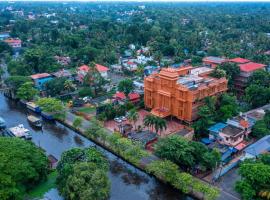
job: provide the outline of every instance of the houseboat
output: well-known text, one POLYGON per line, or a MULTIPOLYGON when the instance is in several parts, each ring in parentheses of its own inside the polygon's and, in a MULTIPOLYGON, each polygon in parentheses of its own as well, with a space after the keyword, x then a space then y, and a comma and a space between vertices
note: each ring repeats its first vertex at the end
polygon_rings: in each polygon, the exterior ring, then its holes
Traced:
POLYGON ((54 119, 53 114, 52 114, 45 112, 41 112, 41 116, 45 119, 51 121, 55 120, 54 119))
POLYGON ((28 102, 27 101, 26 106, 28 109, 33 111, 37 113, 40 113, 41 111, 40 107, 33 102, 28 102))
POLYGON ((38 128, 42 128, 42 122, 40 118, 39 120, 39 118, 32 115, 28 115, 30 116, 27 116, 27 120, 30 121, 28 122, 38 128))
POLYGON ((20 125, 10 128, 7 129, 7 134, 12 137, 16 137, 28 140, 31 140, 32 138, 32 136, 29 130, 25 128, 24 128, 23 124, 18 124, 20 125))
POLYGON ((6 127, 6 123, 4 119, 0 117, 0 129, 5 129, 6 127))

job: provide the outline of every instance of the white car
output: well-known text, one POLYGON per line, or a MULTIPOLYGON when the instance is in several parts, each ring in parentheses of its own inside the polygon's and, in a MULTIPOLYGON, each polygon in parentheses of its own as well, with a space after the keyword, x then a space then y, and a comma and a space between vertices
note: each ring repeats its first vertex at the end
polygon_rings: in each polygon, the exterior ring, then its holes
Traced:
POLYGON ((128 119, 124 116, 118 117, 121 119, 119 120, 125 121, 128 119))
POLYGON ((121 118, 117 117, 113 119, 115 120, 114 121, 118 123, 121 123, 122 122, 121 118))

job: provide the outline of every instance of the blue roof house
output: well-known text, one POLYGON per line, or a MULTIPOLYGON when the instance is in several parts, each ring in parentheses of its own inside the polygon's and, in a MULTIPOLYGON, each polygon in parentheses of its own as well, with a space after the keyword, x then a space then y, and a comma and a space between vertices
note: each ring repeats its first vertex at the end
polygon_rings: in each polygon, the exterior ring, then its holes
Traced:
POLYGON ((261 154, 265 153, 270 152, 270 135, 267 135, 256 142, 249 146, 244 150, 245 154, 244 159, 247 158, 255 158, 261 154))
POLYGON ((46 73, 40 73, 42 74, 37 74, 31 75, 31 79, 32 79, 36 88, 41 91, 44 90, 44 84, 48 81, 53 79, 53 78, 50 74, 46 73))

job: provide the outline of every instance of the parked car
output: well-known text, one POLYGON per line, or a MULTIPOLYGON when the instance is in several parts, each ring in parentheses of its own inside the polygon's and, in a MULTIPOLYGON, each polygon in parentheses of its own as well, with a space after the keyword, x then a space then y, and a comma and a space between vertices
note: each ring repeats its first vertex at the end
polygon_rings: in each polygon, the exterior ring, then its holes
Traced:
POLYGON ((123 121, 126 121, 128 119, 124 116, 120 116, 122 117, 118 117, 123 121))
POLYGON ((121 123, 122 121, 120 117, 116 117, 115 119, 114 117, 114 121, 118 123, 121 123))

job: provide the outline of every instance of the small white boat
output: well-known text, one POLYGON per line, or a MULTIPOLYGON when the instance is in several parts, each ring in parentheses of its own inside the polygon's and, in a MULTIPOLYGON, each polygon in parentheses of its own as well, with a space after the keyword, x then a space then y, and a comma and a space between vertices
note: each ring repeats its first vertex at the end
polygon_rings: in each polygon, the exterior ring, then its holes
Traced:
POLYGON ((24 128, 23 124, 19 124, 19 125, 8 129, 8 132, 11 136, 20 138, 28 140, 32 139, 32 136, 29 130, 25 128, 24 128))
POLYGON ((42 126, 42 122, 40 118, 39 120, 39 118, 32 115, 28 115, 30 116, 27 116, 27 120, 33 125, 36 127, 41 128, 42 126))

